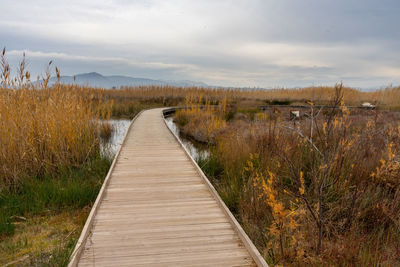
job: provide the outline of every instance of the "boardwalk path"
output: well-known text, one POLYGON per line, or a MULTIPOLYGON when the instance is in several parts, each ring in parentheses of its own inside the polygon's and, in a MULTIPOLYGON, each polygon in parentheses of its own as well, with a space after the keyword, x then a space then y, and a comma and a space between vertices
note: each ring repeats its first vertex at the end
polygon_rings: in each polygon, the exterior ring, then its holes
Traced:
POLYGON ((219 198, 214 195, 215 191, 204 178, 185 151, 164 123, 161 109, 153 109, 141 113, 130 127, 123 145, 112 167, 83 231, 69 266, 243 266, 266 265, 243 231, 226 211, 219 198))

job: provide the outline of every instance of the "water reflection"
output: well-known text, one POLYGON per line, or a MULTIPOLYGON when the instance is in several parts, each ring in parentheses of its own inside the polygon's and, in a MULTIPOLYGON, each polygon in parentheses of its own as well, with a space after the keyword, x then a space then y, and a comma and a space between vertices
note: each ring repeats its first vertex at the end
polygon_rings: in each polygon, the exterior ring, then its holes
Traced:
POLYGON ((101 142, 101 153, 102 155, 110 158, 110 159, 114 158, 114 157, 121 145, 126 132, 128 129, 131 121, 126 119, 116 119, 118 120, 116 120, 112 119, 107 121, 112 125, 113 129, 113 131, 110 139, 106 140, 108 141, 101 142))
POLYGON ((205 149, 199 149, 201 148, 195 146, 193 143, 186 139, 181 136, 180 133, 178 126, 173 122, 173 118, 171 117, 167 117, 166 120, 168 126, 179 138, 182 143, 195 161, 199 161, 201 159, 205 159, 209 158, 209 153, 210 152, 205 149))
MULTIPOLYGON (((126 119, 113 119, 107 121, 113 126, 113 131, 111 137, 106 141, 101 141, 101 154, 111 159, 113 159, 115 156, 123 141, 123 139, 129 127, 131 121, 126 119)), ((188 140, 180 136, 180 132, 178 127, 173 121, 173 117, 167 117, 166 120, 168 126, 180 139, 183 144, 195 161, 202 159, 206 159, 209 157, 209 153, 206 149, 202 149, 196 146, 188 140)))

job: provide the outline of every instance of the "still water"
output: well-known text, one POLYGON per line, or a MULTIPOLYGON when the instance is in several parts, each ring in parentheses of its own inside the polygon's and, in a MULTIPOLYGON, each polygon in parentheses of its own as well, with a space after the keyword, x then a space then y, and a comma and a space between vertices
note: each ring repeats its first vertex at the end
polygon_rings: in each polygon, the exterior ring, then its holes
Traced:
POLYGON ((112 125, 113 131, 110 139, 101 142, 101 155, 111 158, 109 159, 113 159, 121 145, 126 132, 128 129, 131 121, 126 119, 118 119, 116 120, 112 119, 107 121, 112 125))
POLYGON ((199 146, 195 146, 192 142, 184 138, 180 135, 180 132, 178 126, 173 122, 173 118, 171 117, 167 117, 166 120, 168 127, 177 135, 184 146, 188 151, 192 157, 196 162, 201 159, 207 159, 209 156, 209 151, 205 149, 201 149, 199 146))
MULTIPOLYGON (((103 156, 107 156, 111 159, 114 157, 121 145, 124 137, 129 127, 131 121, 126 119, 115 119, 107 121, 113 126, 113 132, 110 139, 105 142, 101 142, 101 152, 103 156)), ((185 147, 194 159, 197 161, 200 159, 205 159, 209 157, 209 153, 206 149, 202 149, 198 147, 196 147, 193 143, 179 135, 179 129, 173 121, 173 117, 167 117, 166 120, 168 127, 178 136, 185 147)))

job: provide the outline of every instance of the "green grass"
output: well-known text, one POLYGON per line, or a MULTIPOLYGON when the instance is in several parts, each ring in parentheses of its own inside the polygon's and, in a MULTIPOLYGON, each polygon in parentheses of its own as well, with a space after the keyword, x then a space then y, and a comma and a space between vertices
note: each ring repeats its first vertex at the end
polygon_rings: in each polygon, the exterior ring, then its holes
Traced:
POLYGON ((7 213, 1 209, 0 212, 0 241, 1 239, 1 235, 11 234, 14 232, 15 228, 15 227, 12 223, 11 219, 8 213, 7 213))
POLYGON ((219 177, 223 174, 223 167, 219 161, 217 156, 211 147, 210 151, 210 154, 208 158, 201 157, 197 159, 197 163, 206 175, 208 177, 212 177, 217 179, 219 177))
POLYGON ((78 168, 71 168, 67 167, 62 169, 57 176, 51 175, 44 175, 43 177, 27 178, 23 179, 17 188, 9 189, 3 189, 0 193, 0 238, 5 235, 12 235, 15 229, 13 222, 17 216, 27 217, 41 214, 48 211, 56 212, 65 209, 79 209, 92 204, 95 199, 102 184, 102 182, 110 166, 110 160, 99 157, 78 168))
POLYGON ((49 253, 52 257, 47 257, 47 255, 43 255, 32 259, 29 265, 48 267, 57 266, 67 266, 69 262, 70 256, 73 251, 75 246, 76 238, 75 238, 71 236, 62 242, 61 242, 49 253))
POLYGON ((110 160, 99 156, 79 167, 64 167, 56 174, 22 179, 20 183, 12 188, 3 188, 0 192, 0 266, 16 260, 23 260, 17 263, 22 266, 67 266, 69 259, 91 207, 95 200, 111 164, 110 160))
POLYGON ((237 214, 240 194, 243 184, 242 176, 235 172, 235 170, 225 170, 223 165, 220 161, 216 152, 214 148, 210 148, 210 156, 207 158, 198 158, 197 163, 204 173, 208 177, 219 193, 222 199, 231 211, 233 214, 237 214))

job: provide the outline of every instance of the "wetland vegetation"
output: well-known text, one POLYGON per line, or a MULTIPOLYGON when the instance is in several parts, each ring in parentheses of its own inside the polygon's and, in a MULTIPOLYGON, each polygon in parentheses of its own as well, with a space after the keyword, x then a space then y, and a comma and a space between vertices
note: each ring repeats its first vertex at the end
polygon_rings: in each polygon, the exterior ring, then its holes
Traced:
POLYGON ((210 156, 198 162, 247 233, 269 264, 273 266, 396 266, 400 264, 400 127, 400 112, 375 109, 352 108, 346 107, 346 89, 339 83, 336 87, 323 89, 325 94, 330 94, 330 100, 321 102, 310 99, 304 104, 304 108, 280 106, 267 107, 262 110, 252 107, 245 107, 227 97, 218 100, 218 104, 206 100, 201 96, 187 96, 186 108, 178 111, 174 118, 184 135, 209 145, 210 156), (290 116, 290 110, 300 110, 300 115, 297 119, 290 116))
POLYGON ((268 90, 189 88, 180 88, 168 86, 147 86, 106 90, 57 83, 49 88, 50 68, 38 83, 32 83, 23 60, 19 66, 17 78, 11 78, 11 72, 3 51, 1 58, 0 123, 0 266, 15 261, 17 265, 38 266, 65 266, 111 163, 110 157, 104 154, 102 139, 114 140, 114 151, 123 134, 113 135, 113 131, 126 127, 127 122, 117 123, 108 120, 120 118, 132 119, 141 109, 168 106, 181 106, 186 107, 175 114, 174 121, 184 135, 203 144, 209 153, 196 159, 231 210, 270 265, 301 266, 306 264, 325 266, 394 266, 400 264, 400 174, 399 170, 400 150, 400 87, 391 87, 373 92, 363 92, 342 86, 268 90), (350 109, 346 105, 359 106, 366 101, 377 105, 377 109, 350 109), (299 105, 303 106, 298 119, 290 121, 289 112, 299 105), (268 106, 263 111, 259 106, 268 106))

